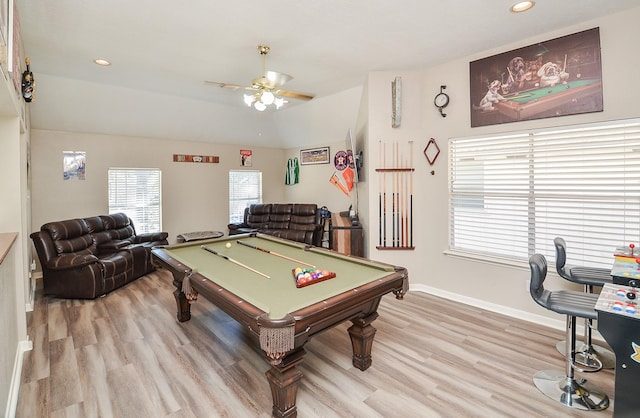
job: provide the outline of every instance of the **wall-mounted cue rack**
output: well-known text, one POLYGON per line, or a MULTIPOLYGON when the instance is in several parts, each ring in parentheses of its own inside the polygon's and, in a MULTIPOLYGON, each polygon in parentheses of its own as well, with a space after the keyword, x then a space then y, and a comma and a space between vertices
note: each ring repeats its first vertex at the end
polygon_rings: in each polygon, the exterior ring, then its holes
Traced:
POLYGON ((413 167, 413 141, 408 141, 409 150, 407 155, 405 146, 400 147, 398 141, 387 143, 380 141, 379 148, 380 167, 375 170, 379 176, 379 245, 375 247, 379 250, 413 250, 413 177, 415 169, 413 167))

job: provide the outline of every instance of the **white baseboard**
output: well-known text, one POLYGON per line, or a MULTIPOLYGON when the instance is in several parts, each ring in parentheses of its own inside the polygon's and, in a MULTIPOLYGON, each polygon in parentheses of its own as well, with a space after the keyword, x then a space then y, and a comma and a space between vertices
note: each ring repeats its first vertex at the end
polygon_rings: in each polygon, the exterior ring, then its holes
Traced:
POLYGON ((31 312, 34 310, 35 300, 36 285, 36 280, 42 278, 42 273, 40 272, 34 272, 30 279, 31 281, 31 293, 29 297, 29 301, 25 304, 25 308, 26 312, 31 312))
MULTIPOLYGON (((410 285, 410 291, 418 291, 479 308, 530 322, 537 324, 564 331, 566 328, 566 317, 559 315, 557 320, 540 315, 487 302, 483 300, 473 298, 435 288, 421 284, 410 285)), ((576 331, 577 335, 584 335, 584 325, 576 325, 576 331)), ((593 338, 604 342, 604 338, 595 330, 593 330, 593 338)))
POLYGON ((19 392, 21 381, 21 376, 23 365, 25 352, 32 350, 33 346, 32 341, 28 340, 24 341, 20 341, 18 345, 14 365, 9 394, 7 407, 5 413, 5 418, 14 418, 16 413, 19 392))

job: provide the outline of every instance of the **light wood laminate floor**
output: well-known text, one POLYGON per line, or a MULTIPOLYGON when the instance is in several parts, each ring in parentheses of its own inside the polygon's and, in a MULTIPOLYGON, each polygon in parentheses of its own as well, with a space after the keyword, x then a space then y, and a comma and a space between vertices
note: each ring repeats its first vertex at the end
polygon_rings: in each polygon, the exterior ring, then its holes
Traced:
MULTIPOLYGON (((161 269, 96 300, 65 300, 43 296, 41 288, 37 292, 35 308, 28 316, 28 329, 34 348, 25 355, 17 412, 18 418, 153 417, 270 417, 272 403, 270 389, 264 374, 268 367, 253 342, 236 322, 203 298, 192 305, 192 320, 178 323, 170 273, 161 269)), ((373 365, 363 372, 352 366, 348 322, 315 337, 305 346, 307 353, 300 369, 303 373, 297 399, 298 417, 612 417, 612 408, 599 412, 581 412, 561 406, 540 394, 531 381, 535 371, 546 369, 564 370, 564 360, 555 347, 557 341, 564 339, 563 332, 416 292, 409 292, 403 301, 389 295, 383 297, 378 318, 373 324, 378 330, 372 347, 373 365)), ((585 376, 613 397, 614 371, 607 370, 585 376)))

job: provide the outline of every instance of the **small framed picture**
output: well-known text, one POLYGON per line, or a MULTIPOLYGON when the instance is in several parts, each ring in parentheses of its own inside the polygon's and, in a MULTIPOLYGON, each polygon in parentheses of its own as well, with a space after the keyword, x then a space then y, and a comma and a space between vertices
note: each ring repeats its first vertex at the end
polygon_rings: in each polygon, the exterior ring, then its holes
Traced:
POLYGON ((330 160, 330 147, 321 147, 317 148, 302 150, 300 152, 300 159, 301 165, 320 164, 329 164, 330 160))

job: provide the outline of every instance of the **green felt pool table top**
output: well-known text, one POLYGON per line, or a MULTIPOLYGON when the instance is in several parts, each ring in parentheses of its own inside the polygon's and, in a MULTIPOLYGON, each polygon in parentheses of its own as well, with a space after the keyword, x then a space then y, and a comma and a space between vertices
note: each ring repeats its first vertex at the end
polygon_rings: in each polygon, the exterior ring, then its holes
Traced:
POLYGON ((394 274, 394 267, 387 264, 356 258, 317 248, 309 248, 304 244, 279 240, 261 236, 233 236, 215 240, 170 246, 163 249, 169 256, 196 271, 206 278, 269 314, 269 318, 282 318, 287 314, 366 284, 394 274), (237 240, 313 265, 318 269, 334 272, 337 277, 301 288, 296 287, 292 270, 297 267, 308 268, 308 266, 239 244, 237 240), (204 250, 202 245, 269 276, 267 278, 204 250), (225 247, 227 243, 231 244, 230 248, 225 247))
POLYGON ((506 95, 503 97, 507 100, 522 103, 526 103, 530 101, 535 100, 551 95, 563 92, 571 92, 572 89, 588 86, 600 81, 599 79, 581 79, 569 81, 565 84, 559 84, 554 86, 542 87, 532 90, 519 92, 513 95, 506 95))

